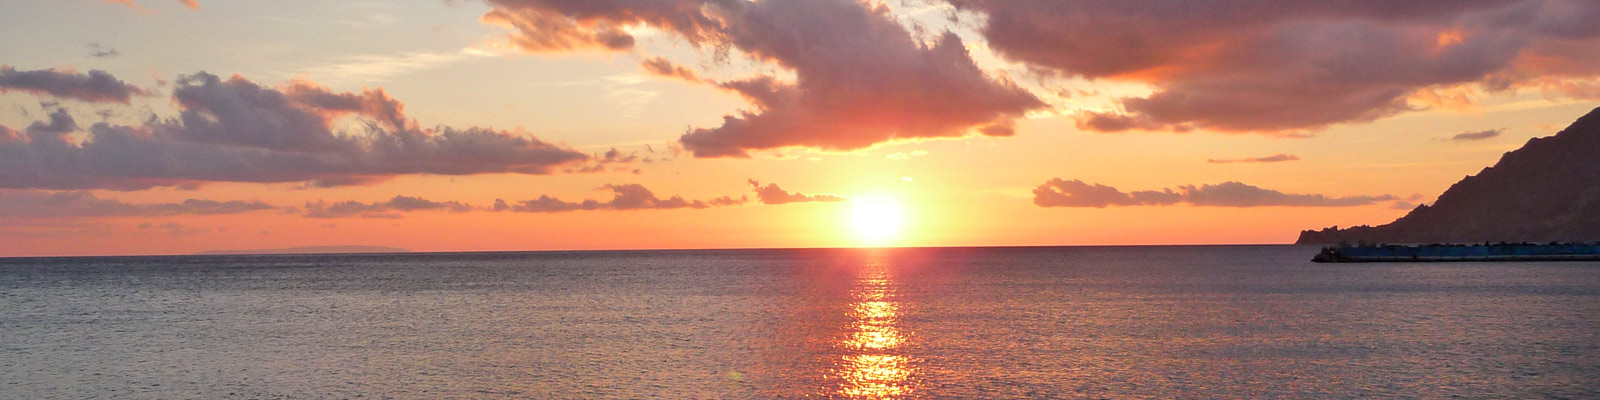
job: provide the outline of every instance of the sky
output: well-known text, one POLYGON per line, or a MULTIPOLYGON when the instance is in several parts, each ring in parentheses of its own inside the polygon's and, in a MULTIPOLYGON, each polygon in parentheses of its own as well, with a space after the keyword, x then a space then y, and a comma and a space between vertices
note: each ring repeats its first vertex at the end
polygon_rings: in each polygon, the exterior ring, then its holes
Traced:
POLYGON ((970 0, 397 0, 391 1, 19 0, 0 8, 0 256, 152 254, 337 245, 391 246, 421 251, 919 246, 1102 245, 1290 243, 1302 229, 1388 223, 1535 137, 1552 135, 1600 101, 1600 3, 1583 0, 1364 1, 970 0))

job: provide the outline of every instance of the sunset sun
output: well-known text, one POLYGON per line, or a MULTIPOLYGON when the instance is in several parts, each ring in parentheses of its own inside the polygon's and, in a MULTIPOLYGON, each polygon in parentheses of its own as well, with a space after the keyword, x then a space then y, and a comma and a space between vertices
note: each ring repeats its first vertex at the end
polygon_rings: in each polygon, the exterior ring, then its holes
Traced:
POLYGON ((898 237, 902 222, 902 212, 893 200, 888 198, 868 198, 857 200, 849 217, 851 225, 856 234, 858 241, 868 245, 879 245, 893 240, 898 237))

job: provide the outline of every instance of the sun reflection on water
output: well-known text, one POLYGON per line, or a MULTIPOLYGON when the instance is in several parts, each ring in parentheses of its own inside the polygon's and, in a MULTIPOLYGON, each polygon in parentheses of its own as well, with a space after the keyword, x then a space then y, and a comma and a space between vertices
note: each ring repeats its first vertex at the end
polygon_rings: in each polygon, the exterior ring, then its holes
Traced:
POLYGON ((851 292, 854 302, 849 313, 852 320, 851 331, 840 346, 845 352, 841 359, 839 375, 842 381, 839 394, 850 398, 867 399, 891 399, 909 395, 911 391, 908 381, 912 374, 909 359, 898 351, 906 342, 906 338, 896 326, 899 315, 899 304, 893 300, 893 283, 887 267, 876 262, 866 266, 851 292))

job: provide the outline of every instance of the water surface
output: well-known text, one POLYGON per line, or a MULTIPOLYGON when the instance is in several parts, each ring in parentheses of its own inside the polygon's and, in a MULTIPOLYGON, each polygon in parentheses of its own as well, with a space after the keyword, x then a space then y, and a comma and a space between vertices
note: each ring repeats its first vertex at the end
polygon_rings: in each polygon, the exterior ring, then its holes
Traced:
POLYGON ((1154 398, 1371 397, 1600 398, 1600 263, 1312 264, 1313 246, 1197 246, 832 250, 767 250, 47 258, 0 260, 0 398, 74 399, 85 398, 1154 398))

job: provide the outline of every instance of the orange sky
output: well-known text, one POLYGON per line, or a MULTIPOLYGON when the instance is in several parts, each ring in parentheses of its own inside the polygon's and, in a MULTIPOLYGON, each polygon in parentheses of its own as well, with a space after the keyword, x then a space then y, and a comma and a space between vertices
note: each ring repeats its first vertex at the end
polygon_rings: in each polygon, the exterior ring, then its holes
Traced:
POLYGON ((25 23, 0 28, 0 64, 0 256, 146 254, 331 245, 395 246, 420 251, 877 246, 1288 243, 1303 229, 1389 222, 1533 137, 1550 135, 1595 106, 1600 90, 1600 30, 1565 27, 1565 15, 1600 15, 1593 3, 1566 1, 1511 1, 1500 4, 1427 6, 1397 17, 1392 9, 1321 9, 1313 3, 1273 10, 1209 10, 1175 33, 1157 29, 1169 16, 1153 4, 1079 15, 1044 2, 862 2, 839 0, 704 4, 692 0, 616 5, 570 1, 384 2, 272 6, 151 1, 136 2, 41 2, 7 7, 25 23), (1125 24, 1104 32, 1066 24, 1116 17, 1125 24), (1487 24, 1486 17, 1530 9, 1531 20, 1487 24), (780 186, 785 198, 761 198, 749 180, 780 186), (619 195, 604 186, 646 188, 654 198, 619 195), (68 116, 75 125, 57 132, 46 126, 54 113, 68 116), (1116 43, 1115 36, 1142 38, 1140 47, 1116 43), (96 129, 133 135, 124 144, 96 129), (1260 19, 1226 23, 1234 13, 1260 19))

